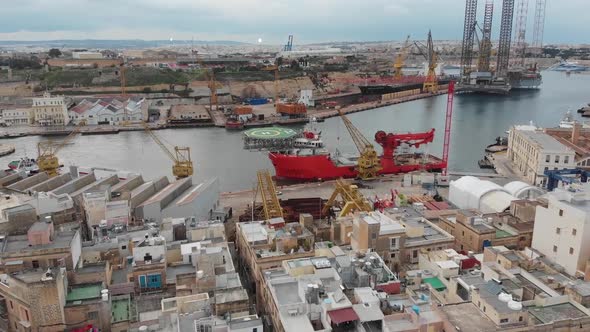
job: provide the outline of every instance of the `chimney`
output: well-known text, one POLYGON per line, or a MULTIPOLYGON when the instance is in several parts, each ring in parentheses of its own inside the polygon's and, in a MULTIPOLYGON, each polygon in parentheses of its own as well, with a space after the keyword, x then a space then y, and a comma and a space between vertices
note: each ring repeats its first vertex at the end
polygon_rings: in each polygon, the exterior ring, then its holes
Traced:
POLYGON ((572 128, 571 142, 576 145, 578 144, 580 134, 582 126, 579 122, 575 122, 572 128))

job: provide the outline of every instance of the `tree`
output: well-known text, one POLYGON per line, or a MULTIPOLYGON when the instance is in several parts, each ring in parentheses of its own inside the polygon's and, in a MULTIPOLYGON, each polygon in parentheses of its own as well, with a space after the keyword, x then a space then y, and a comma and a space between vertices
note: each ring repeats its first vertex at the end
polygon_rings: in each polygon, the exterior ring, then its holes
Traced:
POLYGON ((49 50, 49 53, 48 53, 51 58, 56 58, 62 55, 62 53, 59 49, 55 48, 53 48, 49 50))

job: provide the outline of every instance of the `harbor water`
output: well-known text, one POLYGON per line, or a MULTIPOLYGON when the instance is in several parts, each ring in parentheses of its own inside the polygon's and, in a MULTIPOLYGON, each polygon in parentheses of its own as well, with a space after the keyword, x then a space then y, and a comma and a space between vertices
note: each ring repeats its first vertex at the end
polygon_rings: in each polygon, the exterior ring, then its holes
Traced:
MULTIPOLYGON (((539 90, 513 91, 509 96, 455 95, 450 154, 450 169, 456 171, 479 171, 477 161, 482 158, 486 146, 494 142, 496 137, 502 135, 514 124, 527 124, 531 121, 542 127, 553 127, 558 125, 565 112, 569 110, 580 120, 579 115, 575 111, 583 105, 590 102, 590 74, 573 74, 568 76, 564 73, 545 71, 543 75, 543 84, 539 90)), ((164 141, 174 145, 190 147, 195 170, 195 182, 215 176, 220 178, 223 192, 250 189, 254 186, 257 169, 272 168, 266 153, 261 151, 243 151, 242 133, 218 128, 163 129, 155 133, 164 141)), ((95 166, 142 173, 145 179, 171 174, 172 163, 146 132, 123 132, 115 135, 101 135, 79 136, 70 144, 64 147, 58 154, 61 163, 66 165, 95 166)), ((377 130, 389 132, 420 132, 435 128, 436 141, 428 146, 428 153, 441 156, 447 95, 435 97, 348 115, 352 122, 372 141, 377 130)), ((339 118, 332 118, 318 124, 327 147, 332 151, 336 149, 349 153, 356 153, 355 148, 345 127, 339 118)), ((0 167, 5 168, 10 161, 25 156, 36 158, 36 144, 45 137, 32 136, 5 140, 1 142, 16 146, 16 153, 0 158, 0 167)))

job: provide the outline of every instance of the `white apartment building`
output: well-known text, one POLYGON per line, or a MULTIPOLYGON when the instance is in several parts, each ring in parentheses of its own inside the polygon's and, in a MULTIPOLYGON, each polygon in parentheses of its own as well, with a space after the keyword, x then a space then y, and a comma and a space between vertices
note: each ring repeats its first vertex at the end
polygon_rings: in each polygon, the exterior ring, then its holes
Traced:
POLYGON ((527 128, 511 127, 508 139, 508 157, 514 166, 514 170, 519 172, 526 177, 529 183, 541 186, 545 185, 546 181, 544 174, 545 170, 553 170, 575 168, 575 151, 561 143, 557 140, 541 130, 529 128, 529 126, 523 126, 527 128))
POLYGON ((32 113, 32 109, 28 108, 19 108, 17 109, 6 109, 0 111, 0 115, 2 122, 9 126, 19 126, 28 125, 32 124, 33 120, 32 113))
POLYGON ((581 185, 573 185, 566 188, 559 188, 547 194, 548 208, 538 206, 536 210, 532 243, 532 247, 540 252, 552 261, 564 267, 566 272, 572 276, 583 275, 590 256, 590 183, 581 185))
POLYGON ((34 123, 43 126, 63 126, 68 124, 70 119, 68 115, 67 104, 64 96, 52 96, 47 92, 40 98, 33 98, 32 112, 33 112, 34 123))
POLYGON ((84 51, 82 52, 72 52, 72 58, 75 59, 102 59, 103 57, 103 55, 99 52, 94 52, 84 51))

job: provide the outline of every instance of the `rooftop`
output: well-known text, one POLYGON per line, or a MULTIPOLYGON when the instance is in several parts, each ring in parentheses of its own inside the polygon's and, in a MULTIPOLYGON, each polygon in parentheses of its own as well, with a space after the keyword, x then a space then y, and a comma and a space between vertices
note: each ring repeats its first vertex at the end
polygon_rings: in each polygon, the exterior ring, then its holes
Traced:
POLYGON ((131 304, 129 298, 123 298, 119 299, 113 299, 111 305, 112 323, 117 323, 123 321, 128 321, 130 317, 131 304))
POLYGON ((568 302, 566 303, 542 307, 528 307, 529 314, 533 316, 537 319, 542 323, 549 323, 562 320, 582 318, 588 316, 586 314, 572 304, 568 302))
POLYGON ((102 284, 92 284, 78 285, 71 288, 68 292, 66 299, 67 302, 71 302, 71 304, 79 304, 75 302, 86 300, 95 299, 101 297, 101 290, 103 289, 102 284))
POLYGON ((447 305, 439 308, 447 317, 450 323, 461 331, 478 332, 493 332, 497 331, 495 324, 490 320, 489 320, 472 302, 447 305))
POLYGON ((574 152, 572 150, 551 136, 542 131, 534 130, 535 131, 525 130, 520 132, 520 134, 532 143, 538 146, 542 149, 546 151, 559 152, 565 152, 569 151, 574 152))
POLYGON ((67 232, 56 232, 53 240, 51 243, 42 245, 29 246, 29 242, 26 235, 21 235, 9 236, 6 238, 6 242, 3 248, 2 253, 11 253, 18 252, 23 254, 27 252, 31 252, 36 250, 51 249, 69 249, 72 241, 77 232, 78 231, 69 231, 67 232))

